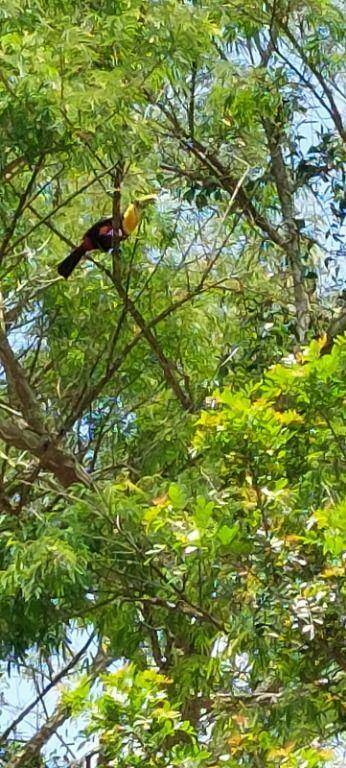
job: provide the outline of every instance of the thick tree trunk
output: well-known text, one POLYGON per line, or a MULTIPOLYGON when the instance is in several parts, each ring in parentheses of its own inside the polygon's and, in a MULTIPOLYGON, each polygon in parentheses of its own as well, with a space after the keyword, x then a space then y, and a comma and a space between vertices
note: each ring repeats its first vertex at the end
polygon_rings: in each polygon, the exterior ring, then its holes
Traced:
POLYGON ((271 161, 272 169, 281 206, 285 236, 283 247, 285 252, 292 277, 297 323, 297 335, 301 343, 305 343, 307 333, 310 323, 310 307, 309 298, 305 288, 302 272, 299 231, 295 217, 294 194, 290 176, 284 160, 282 145, 282 138, 277 127, 267 120, 263 120, 271 161))
POLYGON ((81 483, 87 486, 91 484, 91 478, 78 463, 72 454, 70 454, 57 444, 50 434, 46 432, 39 434, 29 427, 29 426, 22 418, 9 418, 5 420, 0 420, 0 438, 8 445, 27 452, 34 456, 39 460, 39 464, 42 468, 51 472, 64 487, 68 487, 74 483, 81 483))
POLYGON ((0 328, 0 359, 4 367, 6 375, 9 402, 17 408, 5 406, 4 410, 12 414, 8 418, 0 419, 0 437, 6 444, 28 452, 37 458, 41 467, 53 473, 63 486, 67 487, 75 483, 82 483, 89 486, 91 481, 89 476, 78 463, 75 458, 60 446, 58 438, 52 433, 38 398, 34 389, 29 382, 25 370, 16 357, 9 343, 4 330, 0 328))

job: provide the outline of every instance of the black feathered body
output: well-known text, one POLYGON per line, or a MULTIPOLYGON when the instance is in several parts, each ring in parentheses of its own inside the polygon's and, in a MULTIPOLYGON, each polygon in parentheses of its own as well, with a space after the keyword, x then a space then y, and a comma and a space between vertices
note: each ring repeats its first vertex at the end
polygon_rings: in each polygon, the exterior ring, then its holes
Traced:
MULTIPOLYGON (((113 232, 112 218, 106 218, 100 220, 90 227, 85 233, 81 244, 70 253, 58 266, 58 273, 66 279, 67 279, 83 257, 87 253, 94 250, 100 250, 104 252, 108 251, 112 248, 113 232)), ((122 231, 118 233, 120 237, 126 237, 122 231)))

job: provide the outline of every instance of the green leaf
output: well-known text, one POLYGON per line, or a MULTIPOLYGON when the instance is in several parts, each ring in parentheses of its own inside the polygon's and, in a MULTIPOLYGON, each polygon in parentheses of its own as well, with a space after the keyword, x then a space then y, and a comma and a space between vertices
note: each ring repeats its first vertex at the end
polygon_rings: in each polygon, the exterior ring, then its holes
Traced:
POLYGON ((194 510, 194 517, 196 524, 199 528, 205 528, 208 524, 212 516, 214 507, 214 503, 212 501, 208 501, 202 496, 198 496, 194 510))
POLYGON ((169 487, 168 491, 168 495, 173 507, 177 509, 181 509, 185 507, 187 499, 184 490, 176 483, 172 483, 169 487))
POLYGON ((217 535, 222 545, 227 546, 236 538, 239 531, 239 525, 235 523, 232 527, 224 525, 218 530, 217 535))

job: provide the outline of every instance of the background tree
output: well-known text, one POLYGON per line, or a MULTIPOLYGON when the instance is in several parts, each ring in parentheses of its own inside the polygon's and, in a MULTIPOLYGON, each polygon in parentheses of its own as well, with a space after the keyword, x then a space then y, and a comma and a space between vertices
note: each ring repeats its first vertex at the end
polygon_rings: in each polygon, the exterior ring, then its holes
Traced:
MULTIPOLYGON (((343 16, 337 3, 180 2, 176 0, 106 2, 4 3, 1 8, 1 193, 0 464, 1 540, 0 617, 3 670, 33 676, 33 700, 13 719, 4 706, 3 763, 15 768, 44 764, 51 736, 65 724, 87 722, 86 765, 178 765, 319 766, 328 758, 323 747, 342 734, 344 669, 343 581, 345 425, 343 421, 345 346, 340 337, 346 325, 342 291, 345 273, 342 233, 345 215, 345 129, 342 116, 343 16), (110 255, 96 254, 66 282, 57 277, 56 266, 94 221, 123 207, 138 194, 157 192, 157 205, 147 210, 137 234, 110 255), (33 736, 22 730, 34 712, 39 720, 33 736), (67 687, 56 701, 62 679, 67 687)), ((57 757, 74 760, 69 737, 57 757)))

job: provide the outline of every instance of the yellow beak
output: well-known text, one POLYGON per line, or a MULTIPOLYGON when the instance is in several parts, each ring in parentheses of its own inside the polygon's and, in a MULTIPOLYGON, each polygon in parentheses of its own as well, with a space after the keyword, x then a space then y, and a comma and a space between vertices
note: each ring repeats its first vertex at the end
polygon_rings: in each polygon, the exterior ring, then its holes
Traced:
POLYGON ((155 194, 147 194, 149 195, 144 195, 136 199, 135 202, 138 206, 143 207, 153 202, 157 199, 157 195, 155 194))

